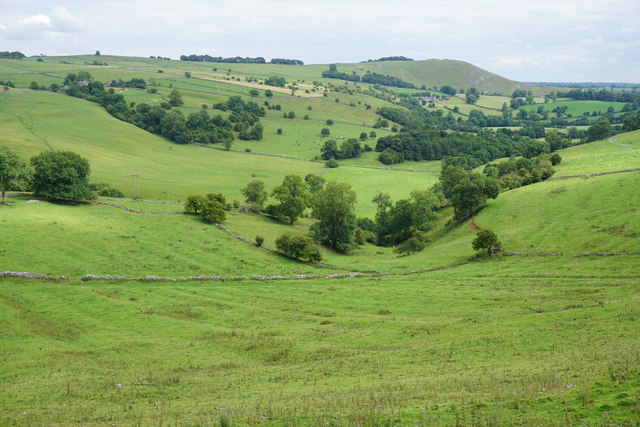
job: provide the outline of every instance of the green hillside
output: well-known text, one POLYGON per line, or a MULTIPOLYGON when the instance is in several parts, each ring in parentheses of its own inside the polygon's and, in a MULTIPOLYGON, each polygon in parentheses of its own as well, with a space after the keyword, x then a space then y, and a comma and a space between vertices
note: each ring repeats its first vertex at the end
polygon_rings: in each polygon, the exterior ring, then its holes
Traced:
POLYGON ((458 89, 474 87, 481 91, 496 92, 509 95, 516 89, 532 90, 536 94, 540 89, 525 83, 512 81, 463 61, 446 59, 427 59, 429 60, 368 62, 353 64, 344 64, 344 68, 350 70, 363 70, 398 77, 419 87, 423 85, 427 87, 440 87, 444 85, 450 85, 458 89))

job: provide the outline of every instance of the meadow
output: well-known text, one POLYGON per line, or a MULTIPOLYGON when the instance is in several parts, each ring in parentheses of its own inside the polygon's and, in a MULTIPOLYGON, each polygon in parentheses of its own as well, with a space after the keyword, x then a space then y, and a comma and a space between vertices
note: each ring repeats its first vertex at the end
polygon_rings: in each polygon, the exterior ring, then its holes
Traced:
POLYGON ((550 259, 485 261, 420 275, 331 280, 198 283, 35 282, 17 279, 1 280, 0 353, 5 361, 2 374, 3 392, 0 414, 2 424, 120 424, 329 425, 442 425, 463 424, 588 425, 637 423, 640 397, 638 320, 637 259, 619 258, 614 269, 607 259, 561 260, 550 259))

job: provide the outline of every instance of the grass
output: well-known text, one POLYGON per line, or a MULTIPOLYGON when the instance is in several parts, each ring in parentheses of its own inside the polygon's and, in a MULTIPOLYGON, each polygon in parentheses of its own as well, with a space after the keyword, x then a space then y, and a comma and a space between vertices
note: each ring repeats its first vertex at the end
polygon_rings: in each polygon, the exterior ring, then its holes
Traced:
POLYGON ((560 176, 565 175, 587 174, 613 171, 637 168, 640 167, 640 131, 636 131, 614 137, 613 140, 616 144, 612 144, 607 140, 598 141, 573 147, 559 151, 563 161, 556 168, 556 175, 560 176))
POLYGON ((3 396, 0 415, 3 424, 143 424, 319 424, 349 425, 394 424, 527 424, 632 423, 637 420, 639 384, 638 379, 637 284, 639 277, 633 260, 618 259, 615 270, 601 259, 583 259, 568 267, 553 260, 531 263, 505 258, 422 275, 305 282, 137 283, 87 282, 73 287, 65 283, 27 282, 15 279, 0 281, 0 309, 3 396), (542 300, 541 313, 531 313, 525 306, 537 307, 542 300))
MULTIPOLYGON (((594 110, 600 113, 606 113, 609 107, 613 107, 616 113, 621 111, 625 103, 619 102, 613 102, 589 100, 583 101, 571 100, 573 101, 561 101, 542 104, 545 110, 550 111, 557 107, 567 106, 566 114, 571 114, 575 117, 581 116, 585 113, 592 113, 594 110)), ((520 107, 526 110, 537 110, 538 105, 527 105, 520 107)))
MULTIPOLYGON (((197 217, 186 215, 153 215, 135 214, 111 207, 98 205, 73 206, 48 203, 26 203, 25 198, 11 199, 12 205, 2 207, 0 226, 3 230, 2 269, 13 271, 26 271, 54 275, 66 275, 76 278, 89 274, 140 277, 147 275, 185 277, 201 275, 231 277, 235 276, 272 275, 323 274, 323 270, 301 264, 257 248, 237 240, 197 217)), ((144 211, 182 211, 182 206, 147 204, 144 211)), ((133 208, 141 208, 135 205, 128 204, 133 208)))
POLYGON ((637 188, 640 183, 640 171, 621 174, 609 175, 586 179, 550 180, 539 184, 523 187, 503 194, 481 211, 475 221, 480 228, 492 228, 502 240, 505 250, 524 252, 559 252, 569 255, 590 252, 640 251, 640 212, 638 208, 637 188))

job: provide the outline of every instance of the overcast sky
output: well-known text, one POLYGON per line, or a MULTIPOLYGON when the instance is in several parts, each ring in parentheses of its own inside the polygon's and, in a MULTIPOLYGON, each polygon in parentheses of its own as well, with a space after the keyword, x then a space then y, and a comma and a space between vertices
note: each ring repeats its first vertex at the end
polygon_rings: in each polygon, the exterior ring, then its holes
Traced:
POLYGON ((579 81, 640 82, 640 0, 397 0, 389 1, 367 0, 223 0, 0 0, 0 50, 18 50, 27 55, 87 54, 100 50, 103 55, 164 56, 176 59, 182 54, 209 54, 213 56, 251 56, 296 58, 308 63, 354 62, 386 56, 404 55, 416 59, 443 58, 464 60, 494 73, 519 81, 579 81))

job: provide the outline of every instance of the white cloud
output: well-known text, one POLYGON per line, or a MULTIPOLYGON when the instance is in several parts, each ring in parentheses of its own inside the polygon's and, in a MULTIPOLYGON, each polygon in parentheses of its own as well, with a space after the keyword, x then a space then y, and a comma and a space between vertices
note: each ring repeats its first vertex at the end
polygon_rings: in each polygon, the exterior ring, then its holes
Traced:
POLYGON ((36 30, 43 29, 51 27, 51 22, 50 18, 46 15, 42 14, 38 14, 22 19, 17 22, 18 26, 22 27, 26 29, 32 29, 36 30))
POLYGON ((5 25, 1 24, 0 25, 0 31, 6 31, 7 29, 7 27, 5 25))

